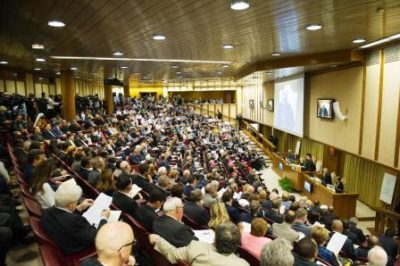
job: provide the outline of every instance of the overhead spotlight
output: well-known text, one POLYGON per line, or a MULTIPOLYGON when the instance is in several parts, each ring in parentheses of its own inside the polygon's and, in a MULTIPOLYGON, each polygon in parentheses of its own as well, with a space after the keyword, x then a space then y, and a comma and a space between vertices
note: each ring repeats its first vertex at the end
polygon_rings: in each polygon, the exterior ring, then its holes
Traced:
POLYGON ((0 64, 3 65, 7 65, 9 63, 6 61, 0 61, 0 64))
POLYGON ((352 42, 356 44, 364 43, 366 40, 362 38, 357 38, 352 41, 352 42))
POLYGON ((221 66, 224 68, 228 68, 230 66, 226 64, 225 64, 221 66))
POLYGON ((182 74, 182 72, 178 71, 175 73, 178 75, 182 74))
POLYGON ((223 49, 232 49, 235 47, 231 44, 224 44, 223 47, 223 49))
POLYGON ((41 71, 41 68, 39 67, 34 68, 35 71, 41 71))
POLYGON ((45 48, 43 44, 35 43, 33 44, 32 45, 32 49, 38 49, 36 50, 44 49, 45 48))
POLYGON ((138 72, 135 72, 132 74, 136 75, 140 75, 142 73, 138 72))
POLYGON ((156 40, 165 40, 166 38, 166 36, 162 34, 155 34, 154 36, 153 34, 153 39, 156 40))
POLYGON ((245 0, 232 0, 231 3, 230 8, 233 10, 237 11, 244 10, 248 8, 249 8, 250 4, 249 1, 245 0))
POLYGON ((329 67, 334 68, 338 67, 338 65, 336 64, 334 64, 329 67))
POLYGON ((171 65, 172 68, 179 68, 179 66, 177 65, 171 65))
POLYGON ((76 67, 71 67, 70 70, 75 71, 79 69, 76 67))
POLYGON ((217 75, 221 75, 223 73, 221 71, 217 71, 216 73, 217 75))
POLYGON ((39 62, 44 62, 47 60, 43 58, 36 58, 36 61, 39 62))
POLYGON ((120 51, 117 51, 112 54, 115 56, 121 56, 124 54, 120 51))
POLYGON ((50 20, 52 21, 48 21, 48 24, 49 26, 58 28, 65 27, 65 23, 61 22, 63 21, 54 20, 50 20))
POLYGON ((119 68, 123 69, 127 69, 129 67, 125 66, 122 66, 119 68))
POLYGON ((59 70, 57 73, 56 71, 56 75, 61 75, 61 72, 59 70))
POLYGON ((272 56, 277 57, 277 56, 281 56, 281 54, 276 52, 272 53, 272 56))
POLYGON ((311 24, 309 25, 305 28, 309 31, 316 31, 322 29, 322 25, 318 24, 311 24))

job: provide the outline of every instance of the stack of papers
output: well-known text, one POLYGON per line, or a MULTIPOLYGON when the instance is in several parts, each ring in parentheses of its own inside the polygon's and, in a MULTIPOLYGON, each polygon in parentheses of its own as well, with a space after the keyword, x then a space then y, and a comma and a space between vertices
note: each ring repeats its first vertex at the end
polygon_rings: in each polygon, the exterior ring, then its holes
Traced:
POLYGON ((199 241, 204 242, 211 244, 215 243, 214 242, 215 234, 213 230, 211 229, 207 229, 205 230, 193 230, 193 231, 195 235, 199 240, 199 241))
MULTIPOLYGON (((112 197, 109 196, 103 193, 100 193, 100 194, 96 199, 91 207, 82 215, 88 222, 96 227, 99 225, 101 218, 101 214, 103 210, 109 209, 110 206, 112 202, 112 197)), ((106 220, 109 222, 113 222, 118 221, 119 218, 121 214, 121 211, 110 211, 110 215, 108 219, 106 220)))
POLYGON ((132 187, 131 192, 130 190, 129 195, 132 199, 133 198, 143 189, 141 188, 135 184, 133 184, 132 187))
POLYGON ((331 251, 337 255, 340 251, 345 243, 347 236, 339 233, 335 232, 333 236, 331 238, 327 246, 327 249, 331 251))

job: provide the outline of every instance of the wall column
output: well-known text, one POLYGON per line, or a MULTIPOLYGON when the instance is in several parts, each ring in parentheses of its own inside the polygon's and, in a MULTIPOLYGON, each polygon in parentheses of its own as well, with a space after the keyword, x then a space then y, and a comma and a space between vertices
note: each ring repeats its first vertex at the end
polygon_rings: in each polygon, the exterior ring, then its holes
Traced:
POLYGON ((112 114, 114 109, 114 105, 112 91, 112 86, 110 85, 105 84, 104 87, 104 98, 106 102, 107 108, 106 107, 106 112, 109 116, 110 115, 112 114))
POLYGON ((124 85, 124 97, 126 98, 130 97, 130 94, 129 85, 124 85))
POLYGON ((71 121, 75 120, 76 116, 75 101, 75 90, 74 75, 73 71, 69 70, 65 70, 61 71, 61 87, 62 105, 62 109, 63 115, 66 120, 67 121, 71 121))

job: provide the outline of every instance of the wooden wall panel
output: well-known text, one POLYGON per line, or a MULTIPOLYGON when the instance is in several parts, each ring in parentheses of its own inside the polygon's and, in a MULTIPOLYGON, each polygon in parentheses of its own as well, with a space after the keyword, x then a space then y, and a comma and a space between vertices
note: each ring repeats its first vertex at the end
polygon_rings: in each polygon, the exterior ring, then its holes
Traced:
POLYGON ((44 83, 42 85, 42 90, 45 94, 47 98, 48 97, 50 96, 49 90, 49 88, 48 84, 44 83))
POLYGON ((25 84, 25 83, 21 81, 17 81, 16 84, 16 92, 20 95, 26 96, 24 95, 26 95, 25 84))
POLYGON ((31 94, 35 94, 33 79, 33 75, 30 73, 25 73, 25 79, 26 89, 27 95, 31 94))
POLYGON ((61 82, 60 78, 56 78, 55 80, 56 94, 61 94, 61 82))
POLYGON ((340 149, 356 154, 358 153, 359 143, 360 122, 361 112, 361 104, 363 72, 361 66, 323 74, 310 77, 309 126, 309 138, 313 139, 340 149), (339 119, 329 120, 317 118, 317 98, 333 98, 339 102, 343 113, 348 113, 349 119, 345 121, 340 121, 339 119))
POLYGON ((379 64, 366 66, 365 100, 364 105, 364 120, 362 132, 363 132, 362 143, 361 155, 366 158, 373 160, 375 153, 376 132, 377 122, 377 114, 379 94, 379 86, 380 68, 379 64))
POLYGON ((378 161, 386 165, 394 166, 394 159, 395 149, 397 149, 394 144, 396 143, 397 124, 397 120, 399 100, 400 72, 400 61, 395 61, 397 62, 386 63, 384 67, 382 102, 381 116, 380 131, 379 146, 378 161))
POLYGON ((6 91, 5 90, 5 82, 4 84, 5 81, 4 80, 0 80, 0 92, 6 91))
POLYGON ((6 91, 8 94, 12 94, 16 92, 15 83, 13 80, 6 80, 5 85, 6 83, 6 91))
POLYGON ((41 97, 42 89, 42 87, 40 83, 34 83, 34 91, 35 97, 41 97))
MULTIPOLYGON (((274 83, 268 83, 264 85, 264 98, 263 98, 266 104, 268 99, 274 99, 274 83)), ((263 109, 263 114, 264 114, 262 122, 267 125, 272 127, 273 126, 274 116, 274 112, 271 112, 266 109, 263 109)))

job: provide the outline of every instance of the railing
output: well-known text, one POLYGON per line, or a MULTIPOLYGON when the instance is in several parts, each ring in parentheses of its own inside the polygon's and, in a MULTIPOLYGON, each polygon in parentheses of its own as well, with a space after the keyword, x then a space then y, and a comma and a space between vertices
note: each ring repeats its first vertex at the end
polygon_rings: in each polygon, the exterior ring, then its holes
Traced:
POLYGON ((400 214, 399 214, 395 212, 379 208, 372 208, 376 211, 375 222, 375 233, 378 234, 383 234, 385 230, 385 228, 391 228, 396 229, 397 227, 397 223, 400 219, 400 214))
POLYGON ((269 151, 273 152, 276 150, 276 146, 270 141, 261 133, 255 130, 247 121, 243 120, 242 121, 243 126, 244 124, 245 129, 251 133, 254 133, 255 135, 256 140, 265 146, 269 151))

